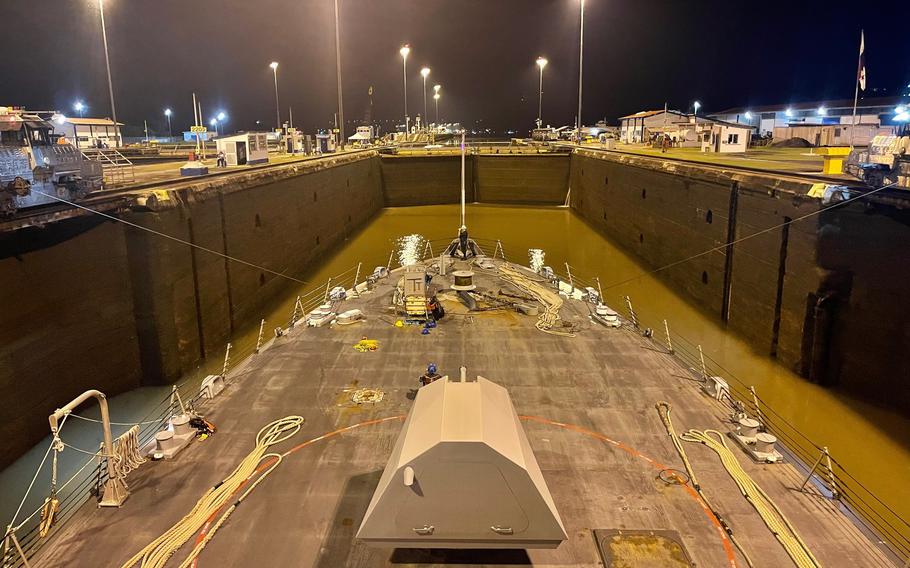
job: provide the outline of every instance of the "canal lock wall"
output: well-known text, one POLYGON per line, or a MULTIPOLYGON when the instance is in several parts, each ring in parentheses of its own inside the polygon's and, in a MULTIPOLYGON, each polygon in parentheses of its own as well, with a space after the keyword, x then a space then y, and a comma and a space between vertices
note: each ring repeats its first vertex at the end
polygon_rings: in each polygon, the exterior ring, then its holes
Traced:
MULTIPOLYGON (((910 312, 910 297, 902 292, 910 267, 903 263, 901 245, 908 241, 908 214, 889 204, 850 204, 707 254, 699 254, 819 209, 819 200, 806 197, 809 185, 765 176, 739 174, 640 157, 582 150, 571 155, 468 155, 466 182, 468 202, 561 206, 569 194, 571 207, 592 226, 653 269, 701 255, 661 271, 660 276, 693 302, 745 338, 760 353, 771 355, 812 381, 841 387, 864 398, 910 410, 910 362, 903 355, 910 347, 910 333, 902 315, 910 312)), ((195 369, 203 358, 220 358, 235 329, 257 322, 267 304, 297 287, 293 282, 198 249, 98 217, 80 216, 0 235, 0 290, 7 292, 0 315, 0 387, 8 403, 0 407, 0 468, 8 464, 48 433, 44 415, 90 387, 112 395, 144 385, 167 384, 195 369)), ((382 207, 457 203, 460 198, 460 156, 382 156, 374 153, 187 183, 173 190, 155 192, 156 206, 124 210, 124 219, 218 252, 260 264, 279 273, 298 276, 369 221, 382 207)))
MULTIPOLYGON (((0 316, 0 388, 6 403, 0 406, 0 468, 9 464, 48 433, 47 415, 88 388, 96 388, 110 396, 145 385, 169 384, 195 369, 205 357, 221 358, 235 328, 258 322, 269 303, 303 285, 148 232, 97 217, 81 216, 37 227, 30 227, 0 235, 0 289, 6 293, 0 316)), ((122 219, 220 253, 255 263, 278 273, 298 277, 370 220, 384 206, 378 155, 370 154, 187 183, 178 189, 153 192, 154 210, 135 208, 121 212, 122 219)))
POLYGON ((822 209, 822 200, 807 196, 812 184, 760 174, 748 174, 624 154, 580 150, 571 157, 571 207, 590 224, 652 269, 658 269, 662 279, 747 341, 758 353, 775 357, 784 365, 815 383, 837 387, 848 395, 910 413, 910 359, 902 355, 910 350, 910 296, 902 292, 910 272, 903 246, 910 242, 910 214, 898 201, 862 200, 799 219, 822 209))

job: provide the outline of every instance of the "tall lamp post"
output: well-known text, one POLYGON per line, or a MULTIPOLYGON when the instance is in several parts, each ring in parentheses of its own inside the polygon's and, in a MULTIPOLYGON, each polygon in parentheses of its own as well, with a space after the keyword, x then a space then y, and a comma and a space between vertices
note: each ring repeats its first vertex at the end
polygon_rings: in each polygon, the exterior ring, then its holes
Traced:
POLYGON ((697 113, 702 104, 698 100, 693 103, 694 114, 693 112, 693 131, 695 134, 696 139, 698 139, 699 133, 698 135, 697 120, 697 113))
POLYGON ((116 146, 120 147, 120 136, 113 91, 112 84, 112 77, 109 56, 109 51, 106 33, 106 27, 104 15, 104 0, 99 0, 99 6, 103 41, 108 83, 110 100, 112 117, 116 134, 117 135, 116 146))
POLYGON ((441 88, 441 85, 437 84, 433 88, 434 92, 434 96, 433 96, 435 104, 435 123, 438 127, 439 121, 439 114, 438 110, 439 100, 441 96, 440 92, 441 88))
POLYGON ((537 58, 536 63, 539 68, 540 73, 539 86, 539 105, 537 121, 537 127, 541 129, 542 123, 542 95, 543 75, 544 69, 548 62, 548 60, 542 56, 537 58))
POLYGON ((84 116, 84 111, 86 107, 86 105, 80 100, 81 101, 76 101, 73 106, 74 110, 79 113, 79 116, 82 117, 84 116))
POLYGON ((410 51, 409 45, 405 45, 399 50, 403 60, 404 95, 405 124, 405 131, 406 137, 409 132, 409 121, 407 99, 407 73, 406 68, 407 57, 410 51))
POLYGON ((343 107, 342 84, 341 62, 340 41, 339 8, 338 0, 334 0, 336 56, 336 74, 337 80, 338 102, 339 132, 339 145, 343 150, 346 139, 345 134, 343 107))
POLYGON ((171 121, 172 111, 169 107, 164 110, 164 115, 165 115, 167 119, 168 127, 169 138, 173 137, 172 136, 171 121))
POLYGON ((278 62, 276 61, 272 61, 269 66, 273 71, 274 78, 274 82, 276 105, 276 130, 280 130, 281 128, 279 94, 277 74, 278 62))
POLYGON ((427 98, 427 79, 431 71, 431 69, 427 67, 423 67, 420 72, 423 79, 423 90, 424 108, 423 119, 425 128, 428 121, 427 98))
POLYGON ((582 111, 582 87, 583 65, 583 48, 584 26, 584 12, 585 0, 580 0, 580 17, 579 70, 578 95, 578 107, 576 131, 577 141, 580 144, 582 140, 582 136, 581 129, 582 119, 581 115, 582 111))

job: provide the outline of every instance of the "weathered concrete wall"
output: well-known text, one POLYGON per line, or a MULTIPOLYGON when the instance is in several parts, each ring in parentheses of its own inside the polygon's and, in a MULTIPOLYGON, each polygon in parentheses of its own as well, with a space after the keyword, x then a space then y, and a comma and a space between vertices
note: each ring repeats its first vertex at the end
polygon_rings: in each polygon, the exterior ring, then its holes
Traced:
MULTIPOLYGON (((298 285, 273 274, 128 226, 85 216, 37 228, 23 229, 0 237, 0 288, 7 293, 0 315, 0 390, 17 405, 0 405, 0 468, 8 464, 47 433, 46 415, 89 387, 111 395, 144 385, 167 383, 196 368, 204 356, 220 356, 234 330, 258 320, 265 305, 298 285)), ((381 178, 378 158, 374 154, 327 165, 307 165, 200 182, 159 195, 157 211, 123 211, 125 220, 246 261, 298 278, 324 254, 366 223, 382 206, 381 178)))
MULTIPOLYGON (((456 155, 438 156, 383 156, 381 158, 382 183, 385 206, 404 206, 460 203, 461 171, 461 157, 456 155)), ((475 202, 474 185, 474 172, 471 161, 465 167, 466 202, 475 202)))
POLYGON ((775 356, 784 364, 817 383, 842 386, 859 397, 910 410, 910 391, 904 384, 910 373, 910 362, 896 355, 910 350, 910 323, 900 315, 910 311, 910 302, 900 290, 910 276, 910 269, 895 260, 901 253, 900 243, 910 242, 910 213, 890 206, 867 207, 856 205, 835 209, 767 231, 822 208, 820 200, 807 197, 810 184, 756 175, 733 175, 718 170, 663 162, 649 158, 583 151, 573 155, 570 178, 572 207, 585 219, 652 268, 667 267, 658 274, 753 345, 758 352, 775 356))
POLYGON ((140 386, 142 379, 138 346, 133 317, 133 297, 128 268, 128 252, 121 225, 92 218, 80 218, 59 226, 23 229, 0 237, 0 290, 4 291, 0 313, 0 390, 4 402, 0 406, 0 468, 8 464, 48 433, 47 415, 91 386, 106 392, 121 392, 140 386))
POLYGON ((568 189, 569 168, 570 160, 566 155, 487 155, 479 154, 474 156, 474 170, 476 178, 475 200, 484 203, 559 205, 564 203, 568 189))
MULTIPOLYGON (((466 157, 465 175, 466 202, 499 203, 534 205, 560 205, 564 203, 568 189, 569 167, 570 160, 567 154, 472 154, 466 157)), ((385 206, 400 206, 459 203, 460 199, 461 173, 461 155, 394 156, 381 157, 385 206)))

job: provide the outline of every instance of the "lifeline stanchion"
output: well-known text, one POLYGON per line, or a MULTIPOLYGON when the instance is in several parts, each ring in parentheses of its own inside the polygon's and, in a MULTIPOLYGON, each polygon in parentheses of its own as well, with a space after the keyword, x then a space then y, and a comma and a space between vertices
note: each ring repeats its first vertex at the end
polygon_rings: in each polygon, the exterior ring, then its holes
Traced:
POLYGON ((221 377, 225 377, 228 370, 230 354, 232 348, 232 344, 228 341, 226 348, 223 366, 221 377))
POLYGON ((639 323, 635 312, 632 306, 631 300, 628 295, 624 297, 629 311, 630 318, 635 328, 639 328, 639 323))
POLYGON ((393 246, 393 248, 390 252, 389 260, 388 260, 386 269, 389 271, 391 270, 391 265, 394 254, 395 251, 393 246))
POLYGON ((291 317, 289 327, 293 327, 297 320, 303 315, 304 311, 303 304, 302 306, 301 296, 298 295, 296 299, 293 311, 291 317))
POLYGON ((330 276, 327 281, 324 297, 324 303, 328 301, 330 289, 331 287, 332 279, 330 276))
POLYGON ((15 535, 15 531, 11 525, 8 529, 4 545, 4 566, 7 566, 7 554, 9 550, 9 542, 11 541, 19 554, 23 562, 23 566, 26 568, 31 568, 31 566, 15 535))
POLYGON ((757 417, 763 429, 767 430, 766 422, 759 406, 758 398, 755 390, 754 386, 750 386, 749 390, 752 396, 755 409, 757 417))
POLYGON ((597 283, 598 293, 598 298, 600 303, 603 303, 604 301, 603 295, 601 287, 601 282, 599 277, 595 277, 596 283, 597 283))
POLYGON ((263 338, 264 327, 266 319, 261 319, 260 327, 258 336, 256 346, 254 353, 259 354, 263 338))
POLYGON ((675 354, 672 344, 671 336, 667 320, 665 318, 663 321, 665 329, 667 341, 668 350, 670 354, 675 354))
POLYGON ((699 343, 697 347, 699 354, 702 370, 703 380, 707 381, 708 375, 703 352, 702 347, 699 343))
POLYGON ((503 248, 500 240, 497 240, 496 249, 495 247, 493 257, 495 259, 498 252, 503 261, 504 259, 505 261, 505 257, 503 248))
POLYGON ((359 277, 360 271, 361 273, 362 262, 358 262, 358 263, 355 276, 352 287, 352 292, 353 290, 354 295, 358 295, 357 292, 357 288, 359 277))
POLYGON ((820 466, 823 459, 826 460, 827 475, 833 497, 836 499, 840 497, 840 493, 836 483, 831 464, 830 455, 827 446, 822 447, 818 458, 810 469, 806 478, 800 486, 800 491, 803 491, 815 472, 816 469, 820 466))
POLYGON ((574 294, 575 290, 573 277, 568 262, 565 262, 565 266, 567 271, 568 279, 569 277, 569 282, 571 289, 571 293, 574 294))

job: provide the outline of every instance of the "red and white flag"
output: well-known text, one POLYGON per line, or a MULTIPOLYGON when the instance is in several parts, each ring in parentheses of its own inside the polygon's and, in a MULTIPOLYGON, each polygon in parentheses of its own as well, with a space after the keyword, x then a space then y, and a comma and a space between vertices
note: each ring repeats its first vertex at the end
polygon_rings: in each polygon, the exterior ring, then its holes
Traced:
POLYGON ((859 54, 858 79, 859 88, 864 92, 866 88, 866 71, 864 49, 864 33, 865 32, 861 31, 861 40, 859 54))

